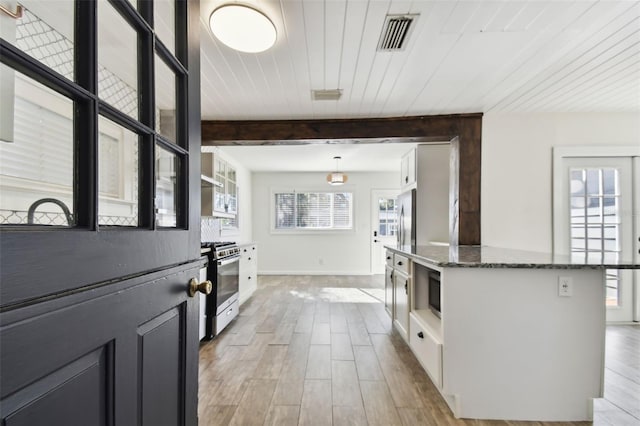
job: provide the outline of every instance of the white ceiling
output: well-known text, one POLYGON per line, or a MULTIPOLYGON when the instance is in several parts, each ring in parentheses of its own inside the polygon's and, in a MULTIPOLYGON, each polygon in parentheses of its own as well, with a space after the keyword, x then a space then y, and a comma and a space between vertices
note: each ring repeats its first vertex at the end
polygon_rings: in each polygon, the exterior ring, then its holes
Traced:
POLYGON ((276 119, 404 116, 447 113, 513 111, 640 111, 640 3, 636 1, 498 1, 356 0, 244 0, 267 14, 277 26, 278 40, 273 49, 257 54, 238 53, 219 43, 210 33, 207 20, 213 9, 229 0, 201 0, 202 49, 202 113, 204 119, 276 119), (403 52, 375 52, 386 13, 420 14, 403 52), (311 89, 343 89, 343 97, 338 101, 311 101, 311 89))
MULTIPOLYGON (((202 100, 202 119, 224 120, 245 119, 308 119, 399 116, 473 112, 531 112, 640 111, 640 1, 505 1, 353 0, 248 0, 244 1, 267 14, 277 26, 278 39, 273 49, 257 54, 238 53, 221 44, 209 32, 208 19, 212 11, 228 0, 201 0, 202 100), (377 52, 376 48, 386 14, 419 14, 406 48, 400 52, 377 52), (315 89, 342 89, 344 94, 339 101, 311 101, 311 91, 315 89)), ((341 168, 346 171, 398 170, 400 156, 410 149, 409 145, 318 145, 314 146, 228 147, 222 149, 253 171, 328 171, 334 168, 333 156, 342 155, 341 168)))
POLYGON ((334 171, 336 167, 336 161, 332 157, 339 156, 343 157, 338 163, 339 171, 350 172, 368 172, 372 171, 385 172, 399 172, 400 166, 400 157, 418 144, 412 143, 380 143, 378 144, 335 144, 257 146, 243 146, 203 147, 203 151, 211 151, 218 149, 224 154, 231 157, 250 170, 258 172, 327 172, 334 171))

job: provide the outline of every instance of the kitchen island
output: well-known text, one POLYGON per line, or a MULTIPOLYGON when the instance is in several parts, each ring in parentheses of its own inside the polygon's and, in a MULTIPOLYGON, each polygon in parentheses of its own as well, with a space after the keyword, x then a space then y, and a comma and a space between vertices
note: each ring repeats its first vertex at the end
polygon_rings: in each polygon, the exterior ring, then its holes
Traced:
POLYGON ((393 288, 386 293, 395 327, 405 339, 457 418, 559 421, 592 420, 593 399, 603 396, 605 320, 605 269, 639 269, 640 265, 628 262, 602 263, 575 263, 567 256, 476 246, 435 246, 387 247, 387 282, 393 288))

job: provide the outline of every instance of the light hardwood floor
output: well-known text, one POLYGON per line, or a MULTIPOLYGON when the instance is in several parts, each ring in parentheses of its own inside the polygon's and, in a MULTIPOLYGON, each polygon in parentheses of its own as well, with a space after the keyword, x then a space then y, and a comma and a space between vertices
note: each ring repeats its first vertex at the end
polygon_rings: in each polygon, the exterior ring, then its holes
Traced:
MULTIPOLYGON (((550 425, 590 423, 557 423, 488 421, 455 419, 444 401, 401 337, 392 329, 391 321, 383 306, 383 276, 259 276, 257 292, 242 306, 240 316, 218 337, 200 347, 199 404, 199 425, 315 425, 550 425)), ((640 326, 616 326, 608 328, 604 399, 597 402, 594 425, 640 425, 640 326)))

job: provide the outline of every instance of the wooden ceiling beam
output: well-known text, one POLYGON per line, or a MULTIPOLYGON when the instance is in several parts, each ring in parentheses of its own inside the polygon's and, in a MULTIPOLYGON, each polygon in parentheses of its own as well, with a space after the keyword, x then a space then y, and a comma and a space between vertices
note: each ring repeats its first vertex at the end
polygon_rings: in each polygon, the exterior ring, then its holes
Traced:
POLYGON ((202 121, 202 146, 239 145, 269 145, 323 143, 371 143, 448 141, 457 135, 460 118, 481 118, 482 114, 456 114, 447 115, 362 119, 297 120, 213 121, 202 121))
POLYGON ((310 120, 201 121, 202 146, 247 145, 288 145, 313 144, 419 142, 451 141, 452 150, 450 200, 450 240, 451 244, 474 245, 481 243, 480 226, 480 193, 482 113, 386 118, 310 120))

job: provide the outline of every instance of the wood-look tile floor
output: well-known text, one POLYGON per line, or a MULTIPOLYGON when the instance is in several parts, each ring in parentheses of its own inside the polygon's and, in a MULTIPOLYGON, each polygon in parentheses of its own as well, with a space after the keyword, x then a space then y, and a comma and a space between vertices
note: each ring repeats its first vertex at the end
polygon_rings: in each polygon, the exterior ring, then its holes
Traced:
MULTIPOLYGON (((465 420, 455 419, 444 401, 401 337, 393 330, 391 321, 383 306, 383 276, 259 276, 257 292, 242 306, 240 316, 217 338, 201 345, 199 383, 199 424, 204 426, 223 425, 465 425, 532 425, 590 424, 465 420)), ((640 326, 615 326, 607 330, 607 366, 605 376, 605 399, 597 401, 594 425, 640 425, 640 326)))

